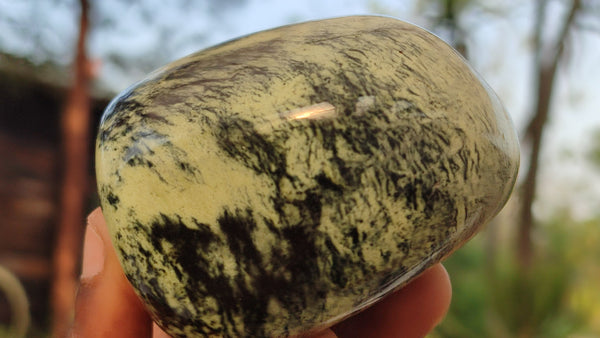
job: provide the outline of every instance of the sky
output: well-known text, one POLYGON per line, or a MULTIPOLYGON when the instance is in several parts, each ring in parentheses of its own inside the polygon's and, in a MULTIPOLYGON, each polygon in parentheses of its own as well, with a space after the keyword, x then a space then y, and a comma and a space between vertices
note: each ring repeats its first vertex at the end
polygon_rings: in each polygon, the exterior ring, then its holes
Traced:
MULTIPOLYGON (((209 1, 176 0, 168 3, 158 0, 146 0, 142 6, 122 0, 93 1, 93 25, 88 47, 90 56, 100 64, 98 81, 101 86, 113 92, 121 91, 156 67, 211 45, 254 32, 290 23, 356 14, 385 14, 425 27, 431 26, 432 8, 424 5, 432 2, 425 0, 299 0, 295 1, 249 0, 229 6, 211 6, 209 1), (188 6, 183 12, 175 3, 188 6)), ((589 165, 584 156, 591 146, 590 133, 600 129, 600 97, 599 93, 600 66, 600 13, 594 18, 587 17, 587 24, 597 27, 596 31, 579 29, 568 46, 567 61, 559 70, 550 123, 545 135, 538 198, 534 209, 538 216, 547 216, 567 205, 578 215, 582 218, 600 214, 600 170, 589 165)), ((531 48, 533 2, 514 0, 485 0, 486 9, 467 9, 462 16, 471 64, 496 91, 514 120, 517 130, 524 131, 531 109, 531 48)), ((72 57, 72 49, 77 33, 76 0, 0 0, 0 45, 0 50, 29 57, 38 64, 48 59, 67 67, 72 57)), ((547 40, 555 36, 564 13, 563 1, 551 1, 547 40)))
MULTIPOLYGON (((143 29, 144 14, 139 7, 126 5, 118 0, 104 0, 95 4, 102 16, 111 16, 115 12, 121 13, 113 23, 113 28, 99 30, 90 37, 90 49, 94 55, 105 55, 115 52, 132 58, 145 59, 149 53, 154 60, 162 58, 164 63, 215 44, 258 31, 297 22, 341 16, 373 13, 374 7, 381 7, 391 14, 405 14, 406 18, 418 16, 409 14, 415 10, 409 1, 335 0, 324 1, 320 0, 289 1, 269 0, 247 0, 238 6, 219 11, 210 11, 205 1, 193 2, 188 11, 177 10, 172 7, 164 7, 164 2, 157 0, 146 0, 147 8, 160 8, 160 16, 154 16, 152 25, 155 29, 143 29), (165 38, 155 33, 157 28, 169 31, 169 37, 165 38), (157 45, 161 45, 163 49, 157 49, 157 45)), ((109 88, 124 88, 130 83, 132 77, 143 76, 147 72, 120 74, 109 68, 102 75, 111 74, 101 79, 109 88)))

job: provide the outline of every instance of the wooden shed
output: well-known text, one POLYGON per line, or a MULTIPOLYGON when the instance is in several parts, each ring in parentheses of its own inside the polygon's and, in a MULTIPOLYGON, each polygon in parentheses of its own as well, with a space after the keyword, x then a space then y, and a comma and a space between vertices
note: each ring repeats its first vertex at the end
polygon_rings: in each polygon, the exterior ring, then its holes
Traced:
MULTIPOLYGON (((0 53, 0 265, 15 273, 26 289, 31 306, 33 332, 46 332, 49 324, 49 294, 52 277, 52 253, 59 206, 58 198, 61 181, 60 116, 66 97, 69 80, 69 72, 50 65, 35 65, 25 60, 0 53)), ((103 109, 109 103, 110 95, 95 93, 92 101, 93 117, 90 125, 91 135, 95 135, 96 126, 103 109)), ((11 320, 6 295, 0 293, 0 325, 6 324, 11 320)), ((88 205, 90 210, 97 204, 93 172, 90 168, 88 205)), ((90 155, 93 150, 93 139, 89 143, 90 155)))

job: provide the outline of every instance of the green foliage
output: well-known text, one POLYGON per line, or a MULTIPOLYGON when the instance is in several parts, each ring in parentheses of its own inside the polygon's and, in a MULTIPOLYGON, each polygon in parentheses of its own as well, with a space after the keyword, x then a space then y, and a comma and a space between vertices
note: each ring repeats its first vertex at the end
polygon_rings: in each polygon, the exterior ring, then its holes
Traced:
POLYGON ((567 213, 561 213, 549 221, 539 225, 536 235, 536 257, 530 268, 524 271, 517 263, 511 236, 506 239, 485 238, 490 233, 483 233, 449 258, 445 263, 453 282, 453 302, 446 318, 430 337, 447 337, 564 337, 572 335, 600 335, 600 290, 597 286, 600 279, 600 230, 600 218, 586 221, 576 221, 567 213), (489 249, 490 240, 494 242, 495 250, 489 249))
POLYGON ((519 336, 532 337, 563 337, 578 328, 579 321, 572 317, 565 303, 568 296, 570 282, 574 267, 561 252, 565 252, 567 242, 563 236, 563 229, 553 227, 547 229, 547 233, 552 237, 547 248, 540 248, 539 253, 531 267, 525 272, 514 260, 506 259, 498 264, 495 276, 491 277, 493 284, 493 301, 491 305, 491 310, 505 327, 506 331, 519 336))
POLYGON ((490 300, 489 284, 484 281, 485 277, 484 269, 485 261, 485 257, 481 237, 477 237, 451 256, 444 264, 451 276, 453 288, 453 297, 450 311, 442 324, 436 330, 433 337, 480 337, 485 336, 486 328, 485 309, 490 300))

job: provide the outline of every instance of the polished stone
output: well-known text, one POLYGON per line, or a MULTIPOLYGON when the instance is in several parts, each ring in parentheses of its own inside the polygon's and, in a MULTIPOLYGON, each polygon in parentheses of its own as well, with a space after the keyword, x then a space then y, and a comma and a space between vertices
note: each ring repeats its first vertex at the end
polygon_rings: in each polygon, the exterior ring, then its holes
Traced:
POLYGON ((364 308, 405 283, 458 248, 501 209, 510 194, 518 170, 519 152, 515 130, 497 97, 454 50, 425 30, 392 18, 359 16, 296 24, 250 35, 208 49, 169 64, 120 94, 108 107, 102 119, 97 141, 96 167, 99 191, 104 214, 126 275, 159 324, 173 336, 284 336, 321 328, 364 308))

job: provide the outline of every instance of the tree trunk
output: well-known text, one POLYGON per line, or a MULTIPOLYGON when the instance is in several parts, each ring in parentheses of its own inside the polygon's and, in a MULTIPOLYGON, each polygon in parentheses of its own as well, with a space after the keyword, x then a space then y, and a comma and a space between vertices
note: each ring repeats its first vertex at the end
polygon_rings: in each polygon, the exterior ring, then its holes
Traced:
MULTIPOLYGON (((548 119, 551 107, 551 102, 556 76, 556 72, 563 55, 564 47, 567 37, 580 5, 580 0, 572 0, 571 6, 555 44, 552 49, 546 48, 541 38, 546 14, 546 6, 547 0, 538 0, 536 13, 537 19, 535 38, 535 75, 537 82, 537 98, 534 113, 525 131, 524 140, 530 143, 529 164, 525 178, 521 186, 521 193, 518 224, 518 234, 517 261, 520 272, 520 290, 528 290, 533 287, 531 269, 534 258, 534 247, 532 237, 535 223, 532 210, 537 188, 537 178, 539 171, 539 161, 542 145, 542 138, 548 119), (555 52, 547 59, 545 54, 549 51, 555 52)), ((534 323, 529 319, 533 315, 534 301, 529 295, 529 291, 522 294, 521 314, 522 320, 519 326, 517 335, 521 338, 532 337, 535 332, 534 323)))
POLYGON ((80 0, 81 13, 79 30, 74 67, 74 81, 68 97, 61 121, 63 156, 63 174, 60 199, 61 206, 54 250, 54 278, 52 288, 52 333, 54 337, 63 337, 67 334, 73 315, 74 302, 77 283, 78 265, 80 258, 84 219, 84 211, 88 182, 88 164, 89 126, 90 115, 89 90, 90 77, 89 64, 86 53, 86 38, 88 27, 88 4, 86 0, 80 0))
POLYGON ((527 127, 524 137, 525 141, 530 142, 531 148, 529 156, 529 166, 521 187, 521 203, 518 224, 518 258, 520 267, 525 271, 531 266, 533 255, 532 233, 534 226, 532 207, 535 197, 540 154, 544 129, 549 115, 551 100, 557 68, 562 56, 566 39, 580 5, 580 0, 573 0, 570 10, 561 30, 555 48, 551 49, 544 48, 541 38, 542 29, 545 13, 545 0, 540 0, 536 15, 538 22, 536 33, 536 61, 537 97, 535 112, 527 127), (548 62, 544 62, 543 55, 548 50, 556 51, 548 62))

